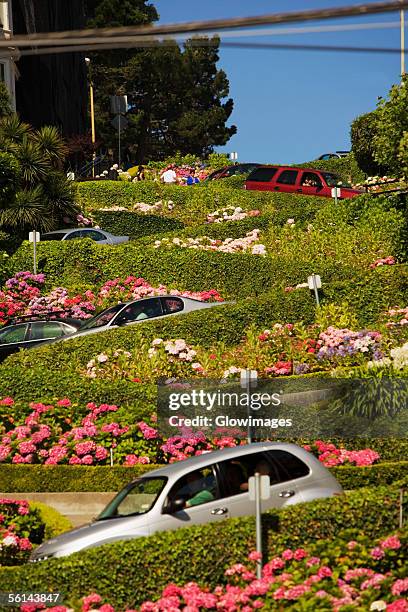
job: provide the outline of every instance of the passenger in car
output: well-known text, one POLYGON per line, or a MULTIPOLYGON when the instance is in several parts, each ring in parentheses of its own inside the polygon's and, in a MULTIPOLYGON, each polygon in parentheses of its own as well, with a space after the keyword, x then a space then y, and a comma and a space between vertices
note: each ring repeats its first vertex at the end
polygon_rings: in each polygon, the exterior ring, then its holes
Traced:
POLYGON ((187 475, 187 481, 190 489, 193 494, 187 501, 185 505, 186 509, 188 507, 199 505, 215 499, 213 491, 215 487, 215 483, 212 477, 210 480, 203 478, 196 472, 187 475))
MULTIPOLYGON (((267 460, 259 460, 254 469, 254 474, 258 472, 261 476, 266 475, 270 477, 271 479, 271 483, 272 485, 271 471, 271 467, 267 460)), ((248 491, 249 487, 249 486, 248 482, 245 482, 241 484, 241 490, 244 491, 248 491)))

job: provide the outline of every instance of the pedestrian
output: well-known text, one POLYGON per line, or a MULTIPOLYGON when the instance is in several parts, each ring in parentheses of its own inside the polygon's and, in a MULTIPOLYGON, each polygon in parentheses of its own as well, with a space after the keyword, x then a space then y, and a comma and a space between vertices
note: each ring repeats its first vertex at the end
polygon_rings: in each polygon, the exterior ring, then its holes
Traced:
POLYGON ((199 178, 195 175, 195 171, 196 170, 192 169, 189 174, 187 178, 186 184, 189 185, 191 185, 196 184, 200 182, 199 178))
POLYGON ((139 165, 138 168, 135 178, 136 181, 140 181, 145 180, 146 177, 145 176, 144 166, 143 165, 139 165))
POLYGON ((164 184, 176 184, 177 182, 177 175, 174 169, 174 165, 170 165, 161 175, 161 179, 164 184))

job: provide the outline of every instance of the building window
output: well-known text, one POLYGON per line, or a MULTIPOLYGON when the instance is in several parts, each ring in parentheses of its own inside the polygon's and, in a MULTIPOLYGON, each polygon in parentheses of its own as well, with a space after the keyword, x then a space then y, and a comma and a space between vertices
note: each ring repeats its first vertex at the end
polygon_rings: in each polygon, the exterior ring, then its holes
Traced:
POLYGON ((5 68, 5 64, 0 62, 0 80, 1 82, 5 82, 5 74, 6 70, 5 68))

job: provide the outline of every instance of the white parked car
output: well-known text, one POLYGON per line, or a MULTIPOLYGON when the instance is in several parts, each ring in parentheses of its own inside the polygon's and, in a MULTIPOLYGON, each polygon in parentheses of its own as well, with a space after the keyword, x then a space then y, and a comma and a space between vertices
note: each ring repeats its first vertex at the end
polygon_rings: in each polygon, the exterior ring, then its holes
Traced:
POLYGON ((108 244, 112 245, 127 242, 129 241, 129 236, 116 236, 104 230, 97 228, 73 228, 75 229, 56 230, 51 232, 45 233, 41 235, 41 241, 58 240, 69 240, 83 238, 89 238, 100 244, 108 244))

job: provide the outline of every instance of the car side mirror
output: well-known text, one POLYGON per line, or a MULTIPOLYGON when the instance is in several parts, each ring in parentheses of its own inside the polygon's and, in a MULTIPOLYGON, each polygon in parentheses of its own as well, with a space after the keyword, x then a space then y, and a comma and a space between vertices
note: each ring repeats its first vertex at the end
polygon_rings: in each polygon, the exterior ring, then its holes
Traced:
POLYGON ((183 498, 175 498, 175 499, 169 502, 163 509, 163 513, 166 514, 173 514, 183 509, 185 505, 185 499, 183 498))

